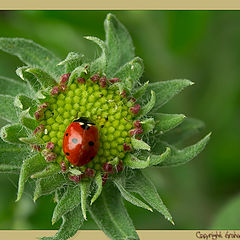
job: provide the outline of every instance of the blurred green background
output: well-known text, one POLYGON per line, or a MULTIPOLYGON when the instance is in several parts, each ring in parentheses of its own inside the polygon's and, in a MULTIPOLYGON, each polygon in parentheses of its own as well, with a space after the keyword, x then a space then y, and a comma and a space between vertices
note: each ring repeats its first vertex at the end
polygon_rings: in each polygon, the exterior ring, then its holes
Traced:
MULTIPOLYGON (((198 157, 188 164, 177 168, 153 169, 147 172, 151 177, 164 201, 172 214, 176 224, 172 226, 158 213, 151 213, 126 203, 129 212, 137 229, 188 229, 233 228, 228 218, 234 218, 234 213, 238 216, 238 220, 232 220, 235 229, 240 229, 240 205, 238 200, 240 176, 240 160, 239 156, 240 142, 240 43, 240 11, 112 11, 128 29, 133 39, 136 49, 136 54, 145 60, 145 71, 143 80, 155 81, 185 78, 192 80, 195 84, 176 97, 161 109, 164 113, 183 113, 187 116, 202 119, 206 123, 206 127, 193 141, 195 141, 210 131, 213 132, 211 140, 204 151, 198 157), (238 202, 232 211, 224 209, 233 198, 238 202), (225 212, 223 221, 218 219, 223 208, 225 212)), ((74 51, 82 53, 91 58, 95 57, 100 50, 92 43, 82 37, 92 35, 104 39, 104 33, 103 22, 108 11, 0 11, 0 37, 22 37, 30 39, 50 49, 61 58, 65 58, 69 51, 74 51)), ((32 183, 28 185, 23 198, 20 202, 15 203, 17 187, 17 176, 0 175, 0 229, 56 229, 58 225, 51 226, 51 217, 54 206, 51 196, 41 198, 35 204, 31 199, 32 183)), ((23 64, 16 58, 0 51, 0 75, 16 78, 15 69, 23 64)), ((83 229, 96 229, 97 227, 89 217, 83 229)))

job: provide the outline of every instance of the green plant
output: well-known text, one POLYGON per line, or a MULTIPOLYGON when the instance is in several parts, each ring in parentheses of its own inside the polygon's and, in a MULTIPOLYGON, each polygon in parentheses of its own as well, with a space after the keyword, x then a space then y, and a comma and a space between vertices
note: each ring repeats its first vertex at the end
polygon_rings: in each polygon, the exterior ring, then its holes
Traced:
POLYGON ((143 61, 139 57, 135 57, 133 44, 130 36, 126 29, 113 15, 109 14, 105 21, 106 38, 105 42, 95 37, 86 37, 101 48, 101 55, 91 62, 86 62, 86 58, 82 54, 70 52, 65 60, 61 61, 49 51, 29 40, 19 39, 0 38, 0 49, 17 56, 27 65, 17 69, 17 75, 25 82, 21 83, 7 78, 1 77, 2 90, 0 112, 0 117, 10 123, 1 129, 0 162, 0 171, 5 173, 20 172, 17 201, 21 198, 25 183, 31 177, 36 183, 34 198, 36 200, 43 195, 54 193, 54 198, 57 204, 53 214, 52 222, 54 223, 62 217, 63 221, 58 233, 53 237, 46 237, 42 239, 67 239, 75 234, 87 218, 87 210, 99 227, 112 239, 138 239, 138 236, 123 204, 122 197, 133 204, 151 211, 156 210, 172 223, 172 217, 149 179, 143 174, 142 169, 149 167, 167 167, 181 165, 191 160, 203 150, 210 136, 209 134, 196 144, 180 149, 165 140, 173 138, 177 141, 183 139, 199 126, 199 121, 189 119, 182 124, 186 116, 179 114, 164 114, 158 112, 161 106, 186 87, 194 84, 188 80, 176 80, 152 83, 140 83, 140 79, 143 72, 143 61), (100 147, 98 153, 89 164, 80 167, 72 166, 66 158, 62 150, 62 143, 65 130, 70 123, 80 117, 87 117, 96 123, 100 134, 100 147), (170 129, 178 129, 171 134, 170 129))

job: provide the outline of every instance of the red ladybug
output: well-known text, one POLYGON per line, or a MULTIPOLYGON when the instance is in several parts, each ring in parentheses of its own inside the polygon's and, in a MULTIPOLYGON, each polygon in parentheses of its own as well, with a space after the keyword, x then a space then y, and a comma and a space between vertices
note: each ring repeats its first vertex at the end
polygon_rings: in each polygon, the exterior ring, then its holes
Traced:
POLYGON ((99 137, 98 128, 89 119, 81 117, 70 124, 66 130, 64 135, 63 142, 63 150, 66 157, 72 165, 78 166, 82 166, 86 164, 92 160, 96 155, 98 151, 99 147, 99 137))

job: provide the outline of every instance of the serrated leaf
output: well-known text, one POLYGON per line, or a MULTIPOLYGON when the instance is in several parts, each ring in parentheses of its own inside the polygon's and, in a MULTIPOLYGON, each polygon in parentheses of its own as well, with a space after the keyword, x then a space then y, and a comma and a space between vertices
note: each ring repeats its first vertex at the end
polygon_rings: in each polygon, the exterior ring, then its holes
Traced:
POLYGON ((39 153, 29 158, 24 160, 21 168, 18 185, 17 201, 19 201, 23 193, 25 183, 30 176, 36 172, 37 172, 45 168, 46 166, 46 162, 42 155, 39 153))
POLYGON ((149 81, 146 82, 141 86, 137 88, 133 95, 134 98, 138 99, 142 97, 146 91, 148 87, 149 81))
POLYGON ((69 186, 66 190, 62 197, 59 200, 54 210, 52 220, 52 224, 54 224, 56 222, 64 215, 75 208, 76 206, 80 205, 81 201, 81 189, 79 183, 78 185, 71 187, 69 186))
POLYGON ((111 78, 112 77, 113 77, 115 72, 123 65, 133 59, 135 55, 133 43, 130 35, 125 27, 119 21, 114 15, 110 14, 108 14, 104 23, 105 30, 106 34, 106 44, 108 51, 107 60, 108 58, 107 71, 107 77, 111 78))
POLYGON ((76 233, 82 225, 84 221, 83 216, 81 211, 80 206, 78 206, 70 212, 63 216, 63 223, 62 223, 60 228, 56 235, 52 237, 44 237, 40 239, 44 240, 67 240, 76 234, 76 233))
POLYGON ((103 230, 106 235, 110 238, 114 240, 131 239, 135 239, 135 240, 139 239, 132 222, 123 204, 121 196, 118 190, 110 183, 106 183, 103 189, 102 193, 96 201, 89 209, 89 211, 92 217, 101 230, 103 230))
POLYGON ((163 203, 154 185, 149 179, 144 176, 140 170, 134 170, 136 171, 131 171, 129 172, 129 176, 126 180, 125 186, 128 191, 137 193, 138 194, 156 210, 162 214, 169 221, 174 225, 171 215, 166 207, 163 203))
POLYGON ((25 127, 24 127, 20 124, 9 124, 1 128, 0 134, 2 139, 6 142, 13 143, 21 144, 22 142, 18 139, 22 137, 27 137, 29 133, 28 132, 25 127))
POLYGON ((60 172, 61 170, 61 168, 59 164, 57 163, 49 163, 45 169, 41 171, 34 173, 31 177, 32 179, 39 178, 43 178, 51 176, 56 174, 60 172))
POLYGON ((155 113, 151 115, 155 118, 154 119, 156 124, 155 123, 155 128, 158 132, 163 133, 164 133, 174 128, 183 122, 184 119, 186 118, 185 115, 181 114, 169 114, 155 113))
POLYGON ((22 125, 27 128, 31 130, 35 130, 35 129, 39 124, 35 119, 30 116, 29 112, 30 108, 27 109, 23 111, 19 114, 19 121, 21 124, 22 125))
POLYGON ((157 166, 168 167, 178 166, 184 164, 188 162, 197 156, 205 147, 210 138, 211 133, 210 133, 207 135, 197 143, 180 150, 173 146, 166 144, 167 146, 171 148, 171 155, 164 161, 157 166))
POLYGON ((88 36, 84 38, 94 42, 95 43, 101 48, 102 52, 102 54, 98 58, 94 60, 91 64, 90 70, 91 74, 99 73, 104 74, 106 70, 107 61, 106 58, 106 53, 107 51, 105 43, 101 40, 95 37, 88 36))
POLYGON ((62 173, 58 173, 60 174, 56 174, 50 177, 38 179, 36 182, 36 186, 34 194, 34 201, 36 201, 40 196, 52 193, 53 192, 64 185, 67 181, 62 173))
POLYGON ((150 146, 142 140, 134 139, 136 138, 131 138, 131 144, 134 149, 139 150, 145 150, 150 151, 150 146))
POLYGON ((148 114, 153 108, 156 102, 156 96, 155 92, 151 90, 151 97, 147 104, 142 107, 138 114, 140 116, 144 116, 148 114))
POLYGON ((152 83, 151 82, 148 86, 148 91, 154 90, 156 93, 156 103, 152 111, 153 112, 157 112, 161 106, 168 102, 173 96, 177 94, 184 89, 184 88, 193 84, 194 83, 190 81, 185 79, 178 79, 176 80, 164 81, 152 83))
POLYGON ((144 134, 146 134, 150 132, 154 129, 155 125, 155 121, 154 118, 148 118, 150 119, 146 119, 142 121, 141 122, 142 129, 144 130, 144 134))
POLYGON ((33 67, 41 68, 45 70, 54 77, 59 77, 63 71, 62 67, 61 66, 57 66, 57 64, 60 60, 52 53, 46 49, 30 40, 25 39, 21 38, 0 38, 0 49, 8 53, 16 56, 22 61, 26 64, 33 67))
POLYGON ((13 96, 15 96, 20 93, 23 93, 28 94, 30 90, 26 84, 6 77, 0 76, 0 94, 5 94, 13 96))
POLYGON ((153 166, 154 166, 159 164, 165 161, 166 161, 166 159, 170 156, 171 152, 171 150, 168 146, 165 151, 164 153, 163 151, 163 153, 159 155, 153 154, 150 155, 150 164, 148 165, 153 166))
POLYGON ((52 87, 56 85, 56 81, 55 80, 51 75, 39 68, 30 68, 26 69, 26 71, 34 75, 40 84, 41 84, 42 88, 47 88, 52 87))
POLYGON ((19 138, 20 141, 24 143, 31 144, 35 144, 40 145, 44 144, 44 142, 42 138, 36 135, 32 135, 32 136, 23 137, 19 138))
POLYGON ((23 111, 29 109, 29 113, 32 117, 34 113, 37 109, 37 104, 36 100, 33 99, 27 96, 23 95, 19 95, 15 97, 14 102, 14 106, 19 108, 23 111))
POLYGON ((7 95, 1 95, 0 93, 0 118, 1 118, 9 122, 15 123, 13 122, 18 122, 18 118, 16 113, 16 109, 14 105, 14 97, 7 95))
POLYGON ((124 160, 124 165, 130 168, 135 169, 142 169, 148 167, 150 162, 150 156, 145 162, 144 160, 140 160, 135 156, 129 153, 129 155, 128 153, 124 160))
POLYGON ((143 73, 144 68, 142 59, 138 57, 136 57, 121 67, 114 75, 114 77, 118 78, 122 81, 118 84, 125 86, 123 87, 130 91, 134 88, 136 84, 139 80, 143 73))
POLYGON ((134 205, 135 205, 142 208, 146 209, 152 212, 152 209, 146 204, 139 199, 137 198, 125 189, 121 180, 122 179, 116 178, 114 181, 115 184, 121 193, 122 197, 126 200, 134 205))
POLYGON ((31 89, 35 92, 39 91, 41 88, 41 86, 36 77, 32 74, 26 71, 29 67, 25 66, 17 68, 16 73, 20 78, 26 82, 27 82, 31 89))
POLYGON ((88 73, 88 68, 89 68, 87 64, 84 64, 80 66, 74 69, 74 70, 71 74, 68 81, 68 86, 76 79, 81 77, 86 78, 86 77, 88 73))
POLYGON ((94 194, 94 195, 91 200, 90 205, 92 205, 97 199, 100 195, 102 191, 102 179, 101 172, 98 172, 95 177, 94 180, 96 184, 97 189, 95 193, 94 194))
POLYGON ((65 73, 70 73, 76 68, 82 64, 83 59, 84 55, 82 54, 77 53, 73 52, 69 52, 65 60, 64 60, 57 64, 60 65, 64 65, 65 67, 65 73))
POLYGON ((83 216, 86 221, 87 218, 86 213, 87 199, 89 192, 89 190, 91 182, 89 181, 82 181, 80 182, 81 196, 81 207, 83 216))
POLYGON ((0 173, 18 173, 20 171, 20 167, 12 165, 2 164, 0 164, 0 173))

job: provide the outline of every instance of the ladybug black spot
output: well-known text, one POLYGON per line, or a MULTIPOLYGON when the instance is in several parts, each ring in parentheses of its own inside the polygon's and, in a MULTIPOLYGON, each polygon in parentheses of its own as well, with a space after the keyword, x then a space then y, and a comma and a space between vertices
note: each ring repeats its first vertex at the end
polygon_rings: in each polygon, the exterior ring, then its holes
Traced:
POLYGON ((92 161, 94 157, 90 157, 90 158, 92 161))
POLYGON ((89 146, 94 146, 94 142, 93 141, 89 141, 88 145, 89 143, 89 146))
POLYGON ((105 125, 101 125, 101 128, 105 127, 103 126, 105 125))
POLYGON ((67 151, 66 155, 69 156, 70 155, 67 151))
POLYGON ((68 133, 66 133, 66 136, 68 136, 68 133))
POLYGON ((108 117, 105 117, 105 120, 108 121, 108 117))
POLYGON ((73 138, 72 141, 75 145, 76 144, 78 143, 78 139, 77 138, 73 138))

